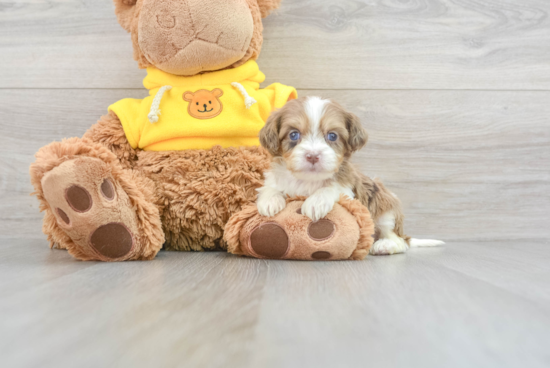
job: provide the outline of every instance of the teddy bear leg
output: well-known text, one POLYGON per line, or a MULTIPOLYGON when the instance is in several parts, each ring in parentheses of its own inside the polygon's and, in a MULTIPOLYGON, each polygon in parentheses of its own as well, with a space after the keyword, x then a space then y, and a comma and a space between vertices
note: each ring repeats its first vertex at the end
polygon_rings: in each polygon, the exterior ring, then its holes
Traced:
POLYGON ((99 144, 76 138, 59 143, 54 143, 41 149, 37 155, 37 160, 31 167, 31 176, 37 195, 41 202, 41 209, 46 211, 43 229, 53 246, 66 249, 77 259, 84 260, 116 261, 133 260, 148 260, 154 258, 164 243, 164 238, 158 208, 154 205, 152 183, 130 170, 122 169, 114 154, 99 144))
POLYGON ((326 217, 316 222, 312 222, 309 218, 301 213, 302 200, 290 200, 283 211, 270 218, 264 217, 259 214, 255 205, 249 206, 232 217, 226 227, 225 237, 228 244, 228 249, 231 253, 250 256, 257 258, 279 259, 314 260, 359 260, 365 257, 373 242, 374 226, 368 210, 357 201, 346 199, 342 199, 326 217))

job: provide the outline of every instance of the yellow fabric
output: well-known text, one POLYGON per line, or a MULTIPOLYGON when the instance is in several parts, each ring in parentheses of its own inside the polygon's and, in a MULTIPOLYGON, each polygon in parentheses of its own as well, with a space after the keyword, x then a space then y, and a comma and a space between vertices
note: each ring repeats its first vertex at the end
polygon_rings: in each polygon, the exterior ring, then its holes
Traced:
POLYGON ((260 90, 259 85, 266 79, 255 61, 249 61, 240 67, 188 77, 171 75, 154 68, 147 68, 148 74, 144 81, 144 85, 150 92, 150 96, 142 100, 136 99, 123 99, 109 107, 121 120, 127 138, 132 147, 153 151, 196 149, 208 149, 216 145, 224 147, 237 146, 259 146, 258 134, 272 111, 283 106, 289 99, 298 98, 295 88, 276 83, 260 90), (159 120, 154 124, 149 121, 148 117, 155 95, 161 87, 168 85, 174 87, 165 93, 161 100, 159 120), (238 89, 232 86, 233 81, 240 83, 257 102, 248 110, 245 105, 245 98, 238 89))

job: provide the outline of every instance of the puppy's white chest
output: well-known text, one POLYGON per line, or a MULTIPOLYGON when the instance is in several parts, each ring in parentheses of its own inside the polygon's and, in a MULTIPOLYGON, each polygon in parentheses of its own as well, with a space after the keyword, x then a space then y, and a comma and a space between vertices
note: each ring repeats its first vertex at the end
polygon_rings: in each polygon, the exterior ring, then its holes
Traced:
POLYGON ((294 196, 304 196, 309 197, 319 189, 323 187, 324 182, 314 182, 302 181, 292 177, 292 179, 284 182, 280 182, 280 187, 285 195, 294 196))
POLYGON ((309 197, 322 188, 330 188, 351 198, 354 198, 354 194, 352 190, 337 183, 329 180, 307 181, 298 179, 292 175, 292 173, 285 168, 278 167, 274 167, 274 170, 267 172, 266 177, 265 186, 272 187, 286 195, 293 197, 294 196, 300 196, 309 197))
POLYGON ((274 188, 286 195, 291 196, 306 196, 308 197, 316 191, 324 186, 324 181, 305 181, 295 178, 288 170, 277 167, 272 171, 266 172, 265 185, 266 186, 274 188))

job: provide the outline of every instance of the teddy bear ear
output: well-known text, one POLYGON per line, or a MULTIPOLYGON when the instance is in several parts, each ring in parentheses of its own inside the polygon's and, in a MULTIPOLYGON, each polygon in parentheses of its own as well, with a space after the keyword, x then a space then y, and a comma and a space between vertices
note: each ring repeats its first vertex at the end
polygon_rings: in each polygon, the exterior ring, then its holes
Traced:
POLYGON ((268 16, 271 12, 279 7, 282 0, 257 0, 260 10, 262 18, 264 18, 268 16))
POLYGON ((131 32, 131 25, 134 17, 137 0, 114 0, 115 8, 115 13, 117 17, 119 23, 126 31, 131 32))

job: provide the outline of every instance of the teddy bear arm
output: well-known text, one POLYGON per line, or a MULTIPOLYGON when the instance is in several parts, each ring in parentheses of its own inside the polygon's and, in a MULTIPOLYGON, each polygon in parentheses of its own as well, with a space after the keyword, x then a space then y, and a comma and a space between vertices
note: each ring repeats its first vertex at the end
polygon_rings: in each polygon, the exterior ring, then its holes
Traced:
POLYGON ((101 117, 98 122, 90 127, 83 137, 84 140, 88 140, 96 143, 100 143, 116 155, 120 161, 122 167, 128 169, 133 168, 134 164, 137 159, 137 151, 133 149, 127 139, 121 122, 117 115, 114 112, 110 111, 107 115, 101 117))

